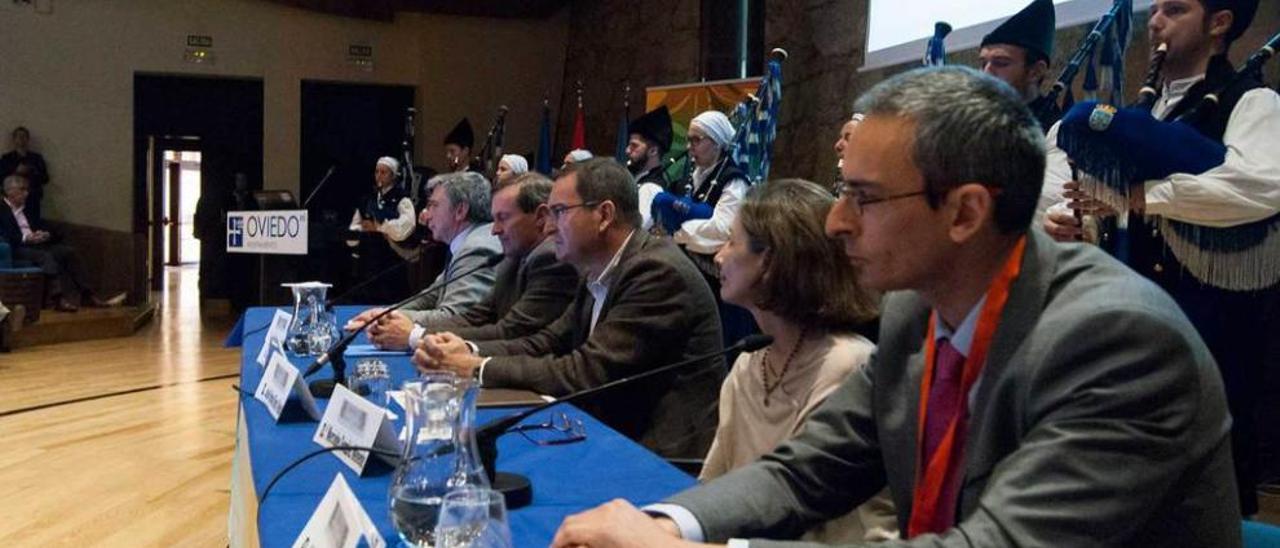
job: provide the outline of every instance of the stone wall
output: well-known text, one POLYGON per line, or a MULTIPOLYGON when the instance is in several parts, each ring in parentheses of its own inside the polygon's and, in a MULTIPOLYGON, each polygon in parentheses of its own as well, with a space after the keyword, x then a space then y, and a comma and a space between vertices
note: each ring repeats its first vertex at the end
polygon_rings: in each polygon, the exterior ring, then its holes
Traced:
POLYGON ((699 2, 686 0, 657 0, 642 2, 618 0, 576 0, 572 2, 563 83, 559 105, 552 104, 553 121, 556 125, 556 146, 551 162, 558 167, 562 155, 570 148, 576 104, 575 87, 579 79, 584 85, 583 103, 586 114, 586 144, 596 154, 612 155, 615 146, 618 123, 623 110, 624 85, 629 81, 631 86, 631 116, 638 116, 644 109, 644 87, 690 82, 698 79, 700 63, 699 24, 699 2))

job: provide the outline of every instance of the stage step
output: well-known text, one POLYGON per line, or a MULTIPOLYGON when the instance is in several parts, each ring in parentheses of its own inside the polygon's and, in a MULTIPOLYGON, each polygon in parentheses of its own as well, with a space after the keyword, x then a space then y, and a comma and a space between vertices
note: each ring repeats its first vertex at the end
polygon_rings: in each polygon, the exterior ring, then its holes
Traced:
POLYGON ((27 325, 14 335, 12 348, 21 348, 42 345, 127 336, 131 335, 153 318, 156 310, 155 302, 131 307, 101 308, 83 308, 74 313, 43 310, 38 323, 27 325))

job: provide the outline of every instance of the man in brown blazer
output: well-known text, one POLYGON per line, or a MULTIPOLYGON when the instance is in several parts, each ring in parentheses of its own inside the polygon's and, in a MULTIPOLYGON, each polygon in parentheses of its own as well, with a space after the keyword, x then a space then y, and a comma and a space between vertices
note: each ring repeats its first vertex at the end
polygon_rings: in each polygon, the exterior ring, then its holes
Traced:
MULTIPOLYGON (((714 299, 707 284, 691 262, 669 241, 651 237, 639 229, 641 221, 636 188, 625 168, 608 158, 575 163, 556 180, 548 204, 555 223, 550 230, 558 258, 575 265, 585 278, 577 289, 577 296, 563 316, 537 333, 517 339, 465 341, 454 333, 428 335, 413 359, 419 367, 451 370, 460 375, 477 375, 483 386, 521 388, 558 397, 721 348, 720 327, 714 299)), ((610 426, 665 457, 702 457, 709 446, 717 421, 716 397, 725 371, 723 358, 718 356, 673 374, 619 389, 586 401, 582 407, 610 426)))
POLYGON ((492 232, 500 242, 506 258, 496 268, 493 290, 482 302, 453 315, 416 326, 406 313, 394 312, 369 329, 370 340, 381 348, 414 348, 425 333, 450 331, 468 339, 508 339, 532 334, 557 319, 573 299, 579 277, 573 266, 556 258, 554 245, 545 233, 551 215, 546 203, 553 183, 543 175, 531 172, 520 175, 494 193, 492 200, 492 232))

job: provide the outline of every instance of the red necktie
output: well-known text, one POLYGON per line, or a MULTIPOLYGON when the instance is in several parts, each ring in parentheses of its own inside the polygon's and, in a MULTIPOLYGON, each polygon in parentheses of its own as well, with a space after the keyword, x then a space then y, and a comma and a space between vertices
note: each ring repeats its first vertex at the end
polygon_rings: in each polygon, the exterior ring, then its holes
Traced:
MULTIPOLYGON (((928 395, 923 454, 926 466, 932 459, 953 420, 963 420, 963 406, 962 381, 965 358, 946 338, 941 338, 937 344, 933 380, 928 395)), ((943 482, 942 492, 937 493, 939 511, 934 517, 945 522, 934 524, 944 530, 952 525, 955 513, 954 508, 957 496, 954 478, 957 471, 948 466, 947 481, 943 482)), ((964 424, 959 424, 957 430, 957 435, 953 446, 958 449, 963 447, 964 424)))

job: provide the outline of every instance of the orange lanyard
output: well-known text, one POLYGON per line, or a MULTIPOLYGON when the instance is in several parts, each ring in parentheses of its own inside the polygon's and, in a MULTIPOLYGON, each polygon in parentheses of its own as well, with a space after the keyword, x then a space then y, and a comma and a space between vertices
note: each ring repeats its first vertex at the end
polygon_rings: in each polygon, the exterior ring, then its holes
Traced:
POLYGON ((1016 244, 998 276, 991 283, 986 294, 986 300, 981 310, 970 350, 965 360, 961 381, 960 410, 947 427, 945 434, 929 462, 925 462, 923 452, 928 399, 933 379, 936 354, 935 327, 938 318, 936 312, 931 313, 926 342, 925 360, 920 394, 917 429, 917 447, 916 486, 913 496, 912 516, 908 528, 909 538, 921 533, 934 532, 928 529, 937 511, 951 506, 941 504, 940 496, 954 466, 958 466, 963 449, 954 447, 967 409, 968 396, 983 367, 1013 282, 1019 274, 1026 241, 1024 235, 1016 244))

